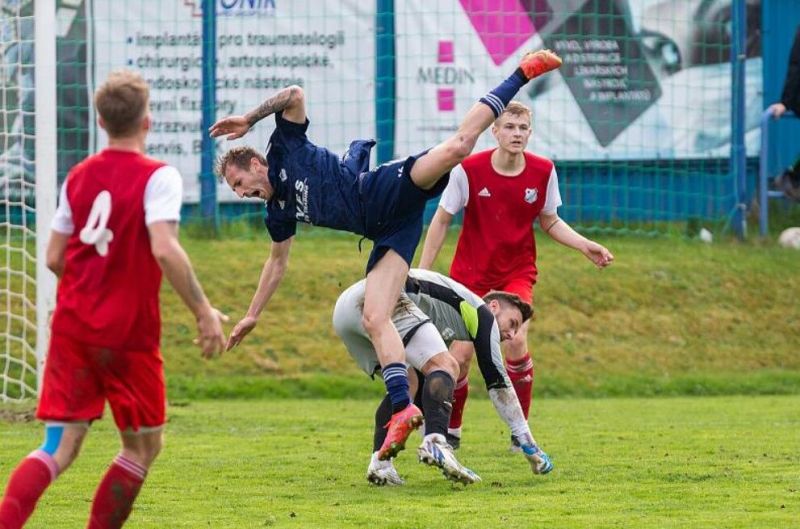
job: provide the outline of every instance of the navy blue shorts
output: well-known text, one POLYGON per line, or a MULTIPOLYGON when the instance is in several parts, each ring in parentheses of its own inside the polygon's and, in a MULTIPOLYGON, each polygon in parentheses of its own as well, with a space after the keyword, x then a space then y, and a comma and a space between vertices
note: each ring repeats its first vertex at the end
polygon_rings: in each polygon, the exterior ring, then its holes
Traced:
POLYGON ((415 185, 410 176, 411 170, 417 160, 428 152, 427 150, 402 160, 391 161, 361 175, 360 188, 365 218, 365 236, 374 242, 373 249, 368 260, 366 272, 368 273, 390 248, 398 253, 410 266, 422 233, 423 217, 427 201, 440 195, 446 187, 449 180, 449 171, 441 177, 434 187, 428 190, 422 189, 415 185))

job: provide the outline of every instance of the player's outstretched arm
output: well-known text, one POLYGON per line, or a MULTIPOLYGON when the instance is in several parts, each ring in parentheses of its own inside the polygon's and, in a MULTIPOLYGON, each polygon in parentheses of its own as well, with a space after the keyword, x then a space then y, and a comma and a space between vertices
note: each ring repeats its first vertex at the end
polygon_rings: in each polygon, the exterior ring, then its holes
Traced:
POLYGON ((541 213, 539 219, 541 228, 552 238, 556 241, 564 245, 574 249, 582 253, 599 268, 603 268, 608 266, 613 263, 614 259, 613 254, 608 249, 592 240, 586 238, 578 233, 555 213, 541 213))
POLYGON ((448 229, 452 222, 453 216, 440 206, 439 206, 428 228, 427 234, 424 242, 422 254, 420 259, 419 268, 427 269, 431 269, 443 245, 448 229))
POLYGON ((262 119, 272 114, 282 111, 284 119, 293 122, 302 124, 306 121, 305 98, 302 87, 294 85, 285 88, 266 100, 243 116, 231 116, 219 120, 210 127, 209 131, 210 137, 226 136, 226 139, 231 140, 240 138, 246 134, 252 126, 262 119))
POLYGON ((257 289, 253 297, 246 315, 236 325, 229 336, 226 346, 226 350, 230 350, 241 342, 246 335, 255 328, 259 317, 281 282, 287 269, 290 249, 294 236, 284 241, 272 243, 271 252, 269 257, 263 266, 257 289))
POLYGON ((504 367, 500 345, 501 339, 500 330, 492 313, 484 305, 478 308, 478 326, 472 341, 480 371, 486 385, 490 399, 498 415, 508 426, 516 443, 531 466, 532 470, 535 474, 545 474, 551 471, 553 466, 549 458, 536 443, 521 407, 515 391, 504 367))
POLYGON ((178 223, 173 221, 159 221, 148 225, 152 252, 167 279, 187 306, 196 317, 199 335, 198 340, 204 357, 209 358, 224 350, 225 338, 221 325, 221 321, 227 321, 228 317, 212 307, 205 295, 194 273, 190 260, 178 241, 178 223))

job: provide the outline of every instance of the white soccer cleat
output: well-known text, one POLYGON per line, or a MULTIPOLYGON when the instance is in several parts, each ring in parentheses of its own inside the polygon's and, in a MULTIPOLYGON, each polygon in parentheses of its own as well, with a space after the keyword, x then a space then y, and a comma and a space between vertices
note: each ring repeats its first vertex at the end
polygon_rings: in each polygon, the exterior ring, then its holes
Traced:
POLYGON ((406 482, 400 476, 393 465, 392 460, 383 461, 378 458, 378 452, 374 452, 372 456, 367 472, 367 480, 377 486, 397 486, 402 485, 406 482))
POLYGON ((426 464, 440 468, 444 476, 449 480, 466 485, 476 483, 482 480, 476 473, 460 464, 454 455, 452 447, 447 443, 445 437, 440 434, 429 434, 424 439, 418 450, 419 461, 426 464))

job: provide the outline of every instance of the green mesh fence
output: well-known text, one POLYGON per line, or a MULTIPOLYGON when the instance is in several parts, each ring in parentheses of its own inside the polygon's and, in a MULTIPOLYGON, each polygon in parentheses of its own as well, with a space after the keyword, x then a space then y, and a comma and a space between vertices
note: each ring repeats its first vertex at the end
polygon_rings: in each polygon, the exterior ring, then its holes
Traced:
MULTIPOLYGON (((311 139, 341 153, 354 137, 379 137, 378 162, 427 149, 450 134, 471 104, 508 75, 526 50, 549 47, 564 57, 562 70, 527 85, 517 98, 534 110, 534 132, 528 149, 556 160, 564 203, 560 213, 581 228, 660 233, 691 220, 722 227, 734 207, 737 192, 728 162, 731 134, 730 0, 407 0, 401 1, 217 0, 217 116, 244 113, 283 86, 297 83, 307 91, 311 139)), ((77 160, 105 145, 104 133, 95 127, 90 94, 111 70, 124 67, 139 70, 151 83, 154 124, 147 151, 179 167, 185 179, 186 222, 196 220, 200 198, 201 76, 202 13, 199 0, 150 1, 132 0, 121 4, 95 0, 58 0, 58 145, 60 178, 77 160)), ((748 0, 748 39, 746 67, 746 141, 748 156, 757 155, 758 115, 761 108, 760 3, 748 0)), ((260 204, 237 200, 224 185, 216 189, 222 217, 261 216, 260 204)), ((269 117, 243 140, 219 143, 220 151, 242 142, 264 148, 274 123, 269 117)), ((487 132, 477 149, 491 148, 495 141, 487 132)))
MULTIPOLYGON (((731 124, 731 2, 579 0, 481 1, 462 0, 450 2, 397 2, 397 54, 398 66, 398 103, 397 150, 411 152, 435 141, 446 130, 454 130, 460 117, 474 100, 509 74, 524 51, 548 46, 565 59, 560 71, 530 83, 516 98, 533 109, 533 134, 528 149, 556 160, 564 203, 559 213, 582 229, 660 233, 690 220, 721 228, 734 208, 737 191, 729 167, 731 124)), ((761 66, 759 36, 759 4, 748 3, 750 33, 746 62, 746 140, 749 156, 757 155, 758 115, 761 108, 761 66)), ((492 148, 495 140, 487 133, 478 148, 492 148)))

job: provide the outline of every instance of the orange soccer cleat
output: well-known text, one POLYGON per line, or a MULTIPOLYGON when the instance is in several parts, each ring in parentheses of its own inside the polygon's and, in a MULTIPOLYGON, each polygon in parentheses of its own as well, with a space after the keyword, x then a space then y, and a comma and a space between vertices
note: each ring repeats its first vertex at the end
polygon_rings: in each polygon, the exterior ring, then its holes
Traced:
POLYGON ((550 50, 544 49, 534 52, 530 52, 525 55, 520 62, 520 67, 525 75, 529 80, 560 67, 562 63, 561 58, 550 50))
POLYGON ((405 448, 405 444, 412 431, 418 428, 423 423, 423 416, 419 408, 412 403, 400 412, 394 413, 386 426, 388 430, 386 437, 378 453, 378 459, 384 461, 388 460, 396 456, 399 452, 405 448))

